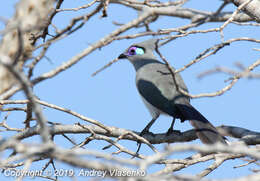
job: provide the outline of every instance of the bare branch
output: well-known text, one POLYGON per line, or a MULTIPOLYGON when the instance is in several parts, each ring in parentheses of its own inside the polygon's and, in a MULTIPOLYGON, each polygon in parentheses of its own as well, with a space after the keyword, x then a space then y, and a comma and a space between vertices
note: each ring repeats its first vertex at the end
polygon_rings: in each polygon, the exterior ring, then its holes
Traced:
POLYGON ((46 124, 47 121, 43 115, 41 108, 36 102, 35 99, 36 99, 33 93, 31 86, 31 84, 27 78, 23 73, 19 71, 17 67, 5 62, 9 62, 11 61, 2 60, 8 58, 6 57, 0 57, 0 64, 4 66, 7 70, 11 72, 12 74, 18 81, 20 83, 23 90, 28 99, 37 118, 38 123, 40 126, 40 134, 44 142, 49 142, 50 140, 49 130, 46 124))
MULTIPOLYGON (((243 10, 245 12, 250 16, 254 18, 257 22, 260 22, 260 11, 258 7, 260 6, 260 2, 257 0, 253 0, 252 2, 244 7, 243 10)), ((236 6, 240 6, 246 2, 248 0, 231 0, 236 6)))
MULTIPOLYGON (((7 23, 6 30, 7 30, 2 39, 0 46, 0 52, 1 56, 5 56, 9 57, 10 63, 14 63, 18 62, 18 58, 19 56, 20 68, 31 54, 32 53, 33 45, 29 39, 31 33, 39 31, 46 27, 44 23, 46 18, 51 11, 54 0, 49 1, 43 0, 35 1, 31 0, 27 1, 28 0, 22 0, 17 4, 16 12, 20 12, 15 15, 12 20, 7 23), (27 29, 31 30, 28 32, 26 32, 27 29), (18 27, 18 32, 16 31, 18 27)), ((0 88, 0 94, 4 92, 8 89, 15 84, 15 80, 1 64, 0 69, 0 79, 1 83, 0 88)))

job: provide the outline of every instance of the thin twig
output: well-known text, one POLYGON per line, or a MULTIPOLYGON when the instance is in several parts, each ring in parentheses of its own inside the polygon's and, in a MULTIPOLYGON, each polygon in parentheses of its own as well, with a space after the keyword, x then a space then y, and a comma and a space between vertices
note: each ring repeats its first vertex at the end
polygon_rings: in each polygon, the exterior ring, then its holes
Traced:
POLYGON ((108 63, 101 68, 96 71, 90 75, 93 77, 95 76, 102 71, 110 66, 114 63, 118 61, 119 60, 121 60, 117 58, 113 60, 108 63))

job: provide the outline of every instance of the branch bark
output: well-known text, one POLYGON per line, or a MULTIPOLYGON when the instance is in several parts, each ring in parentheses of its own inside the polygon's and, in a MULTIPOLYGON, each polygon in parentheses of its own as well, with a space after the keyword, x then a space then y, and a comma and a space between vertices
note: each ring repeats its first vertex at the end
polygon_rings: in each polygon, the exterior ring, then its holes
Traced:
MULTIPOLYGON (((21 69, 25 61, 31 56, 33 49, 34 45, 30 40, 32 34, 38 33, 44 29, 47 21, 49 20, 45 18, 49 15, 53 8, 54 0, 36 0, 38 1, 30 0, 21 0, 16 6, 16 12, 12 19, 9 20, 4 31, 4 35, 0 44, 0 55, 1 57, 5 56, 10 58, 8 59, 12 61, 11 63, 15 62, 15 59, 18 59, 19 68, 21 69)), ((14 85, 16 82, 12 75, 0 64, 0 94, 4 92, 14 85)))
MULTIPOLYGON (((249 4, 245 6, 242 10, 247 14, 258 22, 260 22, 260 1, 258 0, 252 0, 249 4)), ((237 6, 239 6, 247 1, 248 0, 230 0, 237 6)))

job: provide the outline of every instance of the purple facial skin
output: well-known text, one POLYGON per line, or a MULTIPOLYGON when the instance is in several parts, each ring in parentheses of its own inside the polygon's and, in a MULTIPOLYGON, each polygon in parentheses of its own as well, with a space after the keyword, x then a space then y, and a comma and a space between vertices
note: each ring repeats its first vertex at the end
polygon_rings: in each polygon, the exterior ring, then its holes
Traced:
POLYGON ((127 55, 130 56, 137 54, 136 53, 136 51, 137 47, 133 46, 134 47, 130 47, 128 50, 127 55))

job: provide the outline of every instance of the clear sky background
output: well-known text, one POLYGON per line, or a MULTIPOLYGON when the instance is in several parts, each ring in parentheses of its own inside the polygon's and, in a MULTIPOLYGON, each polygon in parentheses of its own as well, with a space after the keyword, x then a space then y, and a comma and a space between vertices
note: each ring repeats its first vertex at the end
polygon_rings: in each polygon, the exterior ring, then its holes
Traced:
MULTIPOLYGON (((97 120, 106 125, 118 127, 136 131, 141 131, 151 119, 150 114, 141 101, 135 86, 135 70, 127 60, 120 61, 94 77, 90 75, 109 61, 113 60, 131 44, 148 39, 148 37, 133 40, 116 41, 100 50, 95 51, 68 70, 53 78, 37 85, 33 90, 40 99, 75 111, 86 116, 97 120)), ((193 99, 191 104, 196 108, 209 120, 215 125, 229 125, 242 127, 255 131, 260 131, 259 116, 259 100, 260 84, 259 80, 241 79, 232 89, 220 97, 193 99)), ((108 17, 100 19, 96 16, 77 32, 52 46, 47 55, 50 60, 44 59, 37 66, 34 73, 34 78, 60 65, 87 47, 117 28, 112 22, 126 23, 137 17, 136 11, 120 6, 111 4, 108 9, 108 17)), ((224 87, 229 76, 222 74, 211 75, 200 80, 196 78, 198 74, 219 65, 236 69, 233 63, 238 61, 247 67, 259 58, 259 53, 251 48, 260 48, 256 43, 238 42, 226 47, 216 54, 185 70, 181 74, 189 89, 190 93, 194 94, 208 92, 213 92, 224 87)), ((188 63, 207 48, 221 42, 220 33, 199 34, 177 39, 160 49, 163 54, 175 68, 179 68, 188 63)), ((233 167, 245 163, 242 161, 228 161, 207 178, 232 178, 250 174, 254 165, 233 169, 233 167)), ((237 37, 248 37, 259 38, 259 27, 238 26, 230 23, 224 30, 224 40, 237 37)), ((44 112, 49 121, 65 124, 73 124, 77 122, 84 122, 66 114, 46 108, 44 112)), ((155 30, 164 28, 177 27, 190 21, 169 17, 160 17, 157 23, 152 24, 151 28, 155 30)), ((202 0, 192 1, 185 4, 186 7, 202 10, 212 11, 216 9, 216 5, 220 5, 222 1, 215 0, 210 3, 206 3, 202 0)), ((70 19, 87 11, 83 10, 78 12, 63 12, 58 14, 53 23, 60 28, 64 27, 69 23, 70 19)), ((161 116, 150 130, 155 133, 167 132, 172 118, 161 116)), ((15 11, 14 6, 17 1, 2 1, 0 8, 0 16, 8 18, 12 17, 15 11)), ((176 173, 187 174, 193 174, 198 173, 207 167, 211 161, 204 164, 193 166, 176 173)), ((22 123, 17 121, 20 115, 24 117, 24 113, 12 113, 8 120, 9 125, 15 127, 24 127, 22 123)), ((77 7, 87 2, 78 0, 72 1, 66 0, 61 8, 77 7)), ((183 131, 191 128, 188 122, 182 123, 176 121, 175 129, 183 131)), ((105 144, 99 141, 90 143, 86 148, 100 150, 105 144)), ((58 135, 55 139, 57 144, 69 148, 73 146, 58 135)), ((205 29, 219 27, 222 23, 209 23, 198 28, 205 29)), ((136 150, 136 143, 127 141, 120 142, 132 150, 136 150)), ((86 135, 68 135, 75 140, 83 140, 86 135)), ((142 146, 141 153, 146 154, 152 153, 148 147, 142 146)), ((174 154, 171 158, 183 158, 190 154, 174 154)), ((18 93, 12 99, 24 99, 23 94, 18 93)), ((6 138, 12 135, 11 133, 0 132, 1 136, 6 138)), ((11 179, 0 173, 0 181, 11 179)), ((57 168, 71 168, 66 165, 57 163, 57 168)), ((124 34, 130 34, 144 30, 142 29, 128 31, 124 34)), ((225 10, 233 11, 236 7, 231 4, 225 10)), ((150 171, 159 170, 161 166, 152 166, 150 171)), ((35 165, 34 169, 41 168, 44 162, 35 165)), ((30 141, 38 142, 38 137, 33 137, 30 141)), ((157 145, 157 149, 163 149, 164 144, 157 145)), ((111 152, 116 149, 112 148, 106 152, 111 152)), ((0 24, 0 29, 4 29, 4 25, 0 24)), ((61 180, 70 180, 68 177, 61 180)), ((202 144, 198 140, 196 143, 202 144)))

